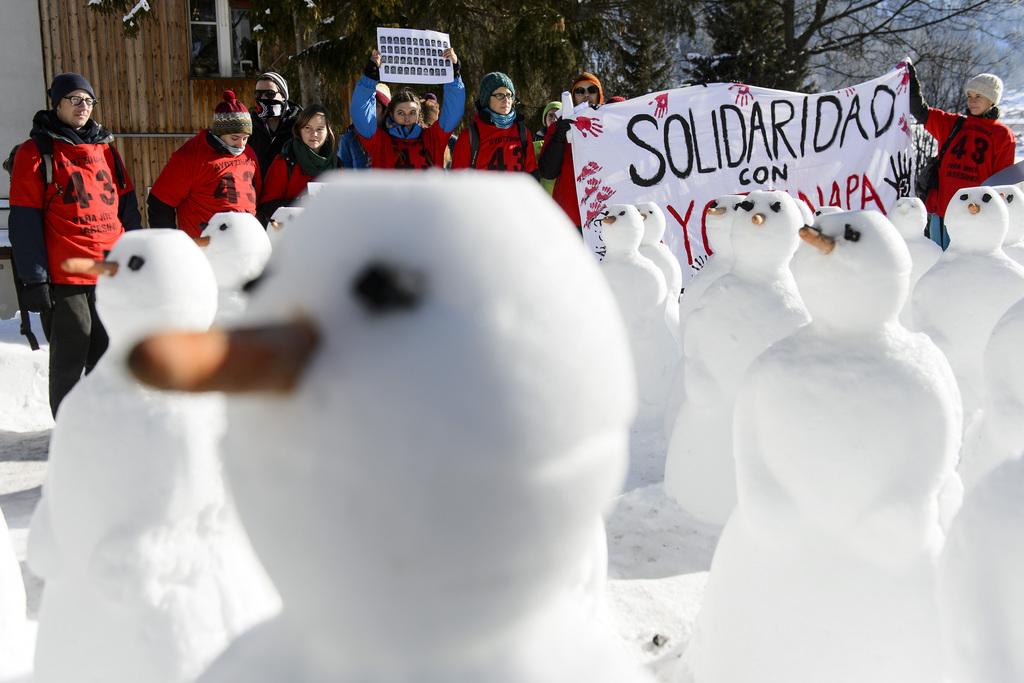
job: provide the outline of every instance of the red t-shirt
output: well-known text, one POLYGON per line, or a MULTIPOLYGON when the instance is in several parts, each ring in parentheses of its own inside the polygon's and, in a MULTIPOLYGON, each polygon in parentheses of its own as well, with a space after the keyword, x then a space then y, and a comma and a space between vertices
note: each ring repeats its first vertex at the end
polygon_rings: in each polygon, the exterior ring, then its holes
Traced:
MULTIPOLYGON (((499 128, 491 123, 485 122, 476 114, 471 125, 476 125, 479 135, 479 146, 474 168, 504 171, 524 171, 530 173, 536 170, 537 164, 532 135, 529 131, 525 131, 527 144, 524 151, 520 137, 518 124, 514 124, 506 129, 499 128)), ((467 126, 458 138, 452 153, 452 169, 470 168, 471 155, 471 133, 467 126)))
MULTIPOLYGON (((997 120, 975 116, 967 116, 962 126, 947 148, 940 167, 938 187, 930 192, 925 205, 929 212, 943 216, 950 200, 958 190, 979 185, 992 175, 1014 163, 1015 136, 1009 127, 997 120)), ((949 136, 959 115, 930 107, 925 129, 937 140, 940 149, 949 136)))
POLYGON ((436 122, 430 127, 422 129, 418 139, 406 140, 392 136, 384 128, 378 128, 372 138, 360 137, 364 147, 371 160, 373 169, 424 169, 432 167, 443 168, 445 151, 450 135, 436 122))
POLYGON ((211 216, 219 212, 245 212, 255 215, 261 180, 256 155, 248 145, 242 154, 234 156, 225 151, 214 149, 207 140, 207 131, 203 130, 173 153, 151 189, 151 193, 164 203, 176 209, 178 227, 194 238, 199 236, 211 216))
POLYGON ((287 160, 279 153, 273 160, 263 181, 263 185, 259 199, 259 204, 265 204, 276 201, 284 201, 289 202, 304 192, 308 183, 313 180, 315 176, 307 175, 298 163, 292 164, 290 177, 287 160))
POLYGON ((119 196, 134 191, 130 178, 125 177, 126 188, 118 188, 114 147, 105 143, 75 145, 58 140, 53 141, 53 182, 44 188, 42 157, 35 143, 30 139, 18 147, 11 176, 10 195, 11 205, 43 210, 44 236, 51 282, 58 284, 95 284, 98 276, 91 274, 68 274, 59 266, 65 259, 76 257, 103 259, 124 231, 118 215, 119 196))
MULTIPOLYGON (((577 195, 571 143, 566 143, 561 169, 556 179, 552 193, 552 197, 555 201, 565 212, 574 225, 579 227, 581 223, 580 208, 577 195)), ((553 122, 548 128, 545 134, 545 146, 554 134, 556 122, 553 122)))

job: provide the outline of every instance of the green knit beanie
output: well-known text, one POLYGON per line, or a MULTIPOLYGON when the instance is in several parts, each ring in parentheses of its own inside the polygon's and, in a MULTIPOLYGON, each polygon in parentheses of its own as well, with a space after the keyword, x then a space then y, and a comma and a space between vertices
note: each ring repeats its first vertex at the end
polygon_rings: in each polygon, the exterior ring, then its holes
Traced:
POLYGON ((477 102, 481 109, 485 109, 489 107, 489 98, 499 87, 505 87, 511 91, 514 98, 515 94, 515 89, 512 81, 509 76, 501 72, 492 72, 487 74, 482 78, 478 92, 477 102))
POLYGON ((544 108, 542 112, 541 119, 542 123, 544 121, 550 111, 554 109, 556 110, 560 110, 562 106, 560 101, 550 101, 544 108))

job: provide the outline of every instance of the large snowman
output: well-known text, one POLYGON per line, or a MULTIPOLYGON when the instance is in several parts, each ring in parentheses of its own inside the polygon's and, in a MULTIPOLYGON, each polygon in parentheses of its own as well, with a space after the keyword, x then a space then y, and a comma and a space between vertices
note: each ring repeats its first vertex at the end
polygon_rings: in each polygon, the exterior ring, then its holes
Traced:
POLYGON ((278 599, 251 550, 227 498, 218 446, 224 424, 223 398, 160 392, 139 385, 125 368, 126 353, 144 336, 165 328, 205 330, 214 318, 217 294, 213 274, 199 248, 182 232, 174 230, 140 230, 122 235, 104 262, 76 258, 64 263, 67 269, 100 273, 96 289, 97 310, 110 336, 110 346, 102 359, 62 402, 51 440, 47 478, 29 530, 28 564, 45 582, 40 611, 35 683, 176 683, 192 680, 237 634, 277 611, 278 599))
POLYGON ((799 241, 798 232, 805 220, 795 201, 783 191, 755 191, 738 203, 731 231, 734 263, 730 271, 711 284, 702 296, 700 305, 689 317, 685 326, 682 376, 686 388, 669 444, 664 483, 666 493, 697 518, 712 524, 724 525, 736 501, 732 443, 732 416, 736 390, 747 367, 766 348, 807 322, 808 318, 788 265, 799 241))
POLYGON ((919 281, 913 293, 913 317, 916 328, 928 334, 946 355, 956 375, 962 396, 965 416, 969 423, 982 404, 984 395, 983 360, 985 346, 996 323, 1013 304, 1024 296, 1024 268, 1006 255, 1002 247, 1008 224, 1008 205, 994 188, 979 187, 960 190, 950 200, 945 217, 951 243, 938 262, 919 281))
POLYGON ((609 287, 576 233, 542 190, 528 179, 471 173, 456 176, 348 174, 310 200, 279 260, 254 291, 244 328, 225 333, 155 337, 139 347, 131 359, 138 374, 157 384, 256 392, 231 402, 227 469, 246 526, 285 603, 282 615, 239 640, 202 678, 203 683, 397 683, 630 682, 646 680, 595 628, 576 595, 582 560, 592 552, 595 522, 623 483, 636 392, 626 333, 609 287), (498 220, 481 223, 475 218, 495 206, 505 207, 498 220), (404 220, 412 208, 426 220, 404 220))
POLYGON ((896 321, 907 293, 911 261, 903 240, 885 216, 874 212, 851 212, 819 217, 814 228, 807 228, 791 267, 813 320, 810 324, 770 348, 752 365, 737 397, 735 421, 738 503, 716 549, 703 606, 687 662, 697 683, 934 683, 941 680, 941 654, 932 576, 943 538, 939 512, 940 497, 956 482, 955 466, 960 434, 960 408, 954 379, 946 359, 925 335, 910 333, 896 321))

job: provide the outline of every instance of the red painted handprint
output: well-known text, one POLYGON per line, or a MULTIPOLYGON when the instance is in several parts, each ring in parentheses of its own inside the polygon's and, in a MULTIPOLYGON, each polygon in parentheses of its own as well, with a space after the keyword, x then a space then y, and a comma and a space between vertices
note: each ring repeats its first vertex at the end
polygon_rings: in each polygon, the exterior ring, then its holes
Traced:
POLYGON ((599 202, 605 202, 612 196, 616 193, 616 190, 613 188, 605 186, 597 193, 596 198, 599 202))
POLYGON ((903 92, 909 88, 910 78, 909 68, 905 62, 899 65, 902 73, 898 84, 896 90, 898 94, 903 92))
POLYGON ((596 203, 591 205, 588 209, 584 226, 588 226, 601 214, 604 209, 604 204, 596 203))
POLYGON ((651 101, 647 104, 655 104, 654 116, 658 118, 662 118, 667 114, 668 106, 668 92, 659 94, 651 101))
POLYGON ((583 179, 596 173, 602 169, 600 165, 593 161, 589 161, 583 168, 580 173, 576 178, 576 182, 581 182, 583 179))
POLYGON ((731 90, 736 89, 736 96, 735 103, 741 106, 745 106, 755 99, 751 91, 749 86, 741 83, 734 83, 727 89, 731 90))
POLYGON ((577 116, 573 122, 576 128, 585 139, 590 133, 596 138, 603 132, 603 126, 599 119, 583 116, 577 116))
POLYGON ((589 199, 599 188, 601 183, 601 179, 596 177, 588 179, 582 200, 580 202, 581 205, 585 204, 589 199))
POLYGON ((905 114, 901 114, 901 115, 898 121, 898 125, 901 131, 903 131, 908 137, 912 137, 912 132, 905 114))

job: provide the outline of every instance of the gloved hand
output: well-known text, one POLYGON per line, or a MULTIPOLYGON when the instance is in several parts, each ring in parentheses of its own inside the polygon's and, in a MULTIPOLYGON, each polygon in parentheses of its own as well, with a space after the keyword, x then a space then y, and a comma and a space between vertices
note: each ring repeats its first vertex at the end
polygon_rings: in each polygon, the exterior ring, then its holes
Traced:
POLYGON ((40 313, 47 312, 51 310, 53 306, 49 284, 47 283, 34 283, 25 286, 22 293, 22 302, 28 311, 40 313))
POLYGON ((569 119, 561 118, 556 121, 553 135, 553 139, 561 141, 565 141, 568 133, 572 126, 574 119, 569 119))
POLYGON ((363 70, 363 74, 375 81, 380 81, 380 66, 372 60, 368 60, 363 70))

